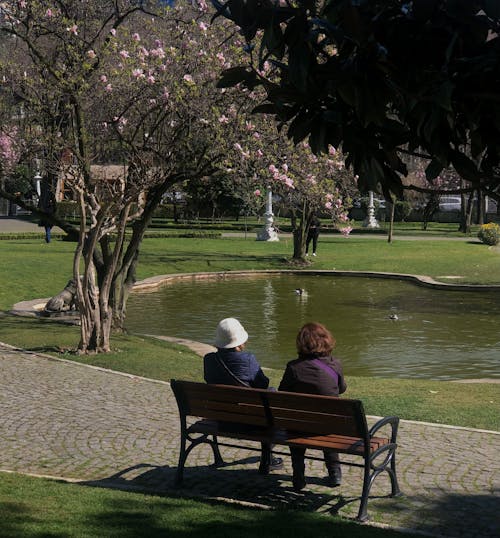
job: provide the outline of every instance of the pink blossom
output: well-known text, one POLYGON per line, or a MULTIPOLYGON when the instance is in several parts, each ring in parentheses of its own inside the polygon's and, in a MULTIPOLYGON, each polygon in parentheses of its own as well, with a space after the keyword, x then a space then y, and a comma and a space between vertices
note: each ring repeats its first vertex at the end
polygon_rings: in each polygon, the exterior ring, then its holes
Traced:
POLYGON ((255 125, 251 122, 249 121, 245 121, 245 124, 246 130, 251 131, 255 129, 255 125))
POLYGON ((261 195, 261 193, 260 189, 257 189, 254 191, 254 195, 257 196, 257 197, 261 195))
POLYGON ((132 76, 135 78, 139 78, 144 77, 144 74, 143 70, 139 68, 134 68, 132 72, 132 76))
POLYGON ((155 49, 151 49, 150 53, 151 55, 151 56, 162 59, 165 57, 165 52, 163 48, 162 47, 158 47, 155 49))
POLYGON ((314 175, 308 174, 306 178, 307 181, 313 185, 315 185, 317 183, 316 178, 314 175))
POLYGON ((225 115, 221 115, 218 119, 219 123, 224 124, 228 124, 229 122, 229 117, 228 119, 225 115))
POLYGON ((116 29, 114 28, 113 27, 110 31, 111 35, 114 36, 116 35, 116 29))
POLYGON ((199 27, 202 32, 206 32, 208 28, 208 27, 204 22, 200 22, 199 25, 199 27))
POLYGON ((104 74, 100 76, 100 81, 103 83, 107 83, 107 79, 108 81, 106 74, 105 76, 104 74))
POLYGON ((223 64, 225 62, 225 58, 223 53, 220 52, 216 54, 216 58, 223 64))
POLYGON ((153 75, 149 75, 147 78, 147 82, 150 84, 154 84, 155 82, 155 77, 153 75))
POLYGON ((90 50, 88 51, 87 52, 87 56, 92 59, 96 57, 96 54, 94 50, 90 50))
POLYGON ((279 172, 276 166, 272 164, 270 165, 269 165, 268 169, 273 175, 279 172))
POLYGON ((351 226, 341 227, 340 230, 341 234, 345 237, 347 237, 353 229, 351 226))
POLYGON ((326 197, 328 201, 329 201, 333 200, 333 196, 334 198, 333 194, 329 193, 325 195, 327 196, 326 197))
POLYGON ((139 33, 135 33, 132 35, 132 39, 137 42, 139 42, 141 39, 139 33))
POLYGON ((262 158, 264 154, 263 153, 261 149, 258 149, 256 152, 257 157, 262 158))
POLYGON ((205 0, 196 0, 196 4, 199 10, 205 12, 208 10, 208 6, 205 0))
POLYGON ((333 206, 332 202, 329 201, 324 204, 325 208, 329 210, 332 209, 333 206))
POLYGON ((46 17, 51 18, 53 15, 53 13, 51 9, 49 7, 46 11, 46 17))
POLYGON ((162 97, 165 101, 169 99, 170 95, 167 88, 165 86, 163 89, 162 97))
POLYGON ((261 138, 261 136, 258 132, 254 132, 253 134, 253 138, 257 139, 257 140, 261 138))
POLYGON ((341 207, 343 202, 342 203, 342 199, 338 198, 335 202, 335 204, 336 208, 340 208, 341 207))
POLYGON ((113 90, 113 88, 111 84, 107 84, 105 88, 105 91, 108 92, 112 92, 113 90))
POLYGON ((75 24, 70 27, 67 27, 66 30, 67 31, 75 35, 78 35, 78 26, 75 24))
POLYGON ((183 76, 183 80, 189 84, 194 84, 194 80, 192 76, 188 74, 187 74, 183 76))
POLYGON ((233 145, 234 149, 235 149, 241 152, 242 150, 243 152, 243 149, 241 145, 242 144, 236 143, 233 145))
POLYGON ((125 50, 121 50, 119 53, 120 56, 124 59, 125 59, 130 57, 129 52, 125 50))
POLYGON ((282 169, 286 172, 284 173, 288 172, 288 166, 285 162, 282 166, 282 169))
POLYGON ((336 154, 336 148, 332 147, 334 146, 329 145, 328 151, 329 155, 333 155, 332 156, 336 154))
POLYGON ((10 133, 4 133, 4 132, 0 134, 0 156, 3 162, 4 167, 6 171, 10 171, 10 170, 15 164, 19 158, 19 153, 13 142, 15 138, 18 130, 14 128, 10 133))
POLYGON ((19 3, 20 8, 25 9, 27 6, 27 1, 25 0, 21 0, 19 3))
POLYGON ((339 220, 343 222, 347 222, 349 219, 348 214, 346 213, 341 213, 338 218, 339 218, 339 220))

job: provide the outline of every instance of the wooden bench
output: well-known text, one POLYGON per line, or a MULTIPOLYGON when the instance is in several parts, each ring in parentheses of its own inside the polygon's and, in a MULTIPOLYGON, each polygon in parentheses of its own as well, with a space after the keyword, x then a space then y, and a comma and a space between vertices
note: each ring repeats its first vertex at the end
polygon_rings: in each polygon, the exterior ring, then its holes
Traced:
MULTIPOLYGON (((203 443, 210 444, 214 455, 214 465, 219 466, 224 463, 218 446, 238 447, 261 451, 259 448, 219 442, 220 437, 320 450, 333 449, 340 453, 363 458, 363 463, 342 461, 342 465, 350 465, 364 468, 364 475, 360 506, 357 519, 364 522, 368 519, 367 506, 370 489, 377 476, 384 472, 388 473, 391 483, 391 496, 400 495, 396 472, 396 441, 399 418, 394 416, 382 418, 369 430, 361 401, 352 399, 246 388, 237 386, 215 385, 175 380, 170 381, 179 409, 181 428, 181 446, 175 481, 178 487, 183 481, 183 472, 187 457, 193 448, 203 443), (390 430, 389 435, 380 437, 375 435, 384 425, 390 430)), ((306 456, 310 459, 322 460, 322 458, 306 456)))

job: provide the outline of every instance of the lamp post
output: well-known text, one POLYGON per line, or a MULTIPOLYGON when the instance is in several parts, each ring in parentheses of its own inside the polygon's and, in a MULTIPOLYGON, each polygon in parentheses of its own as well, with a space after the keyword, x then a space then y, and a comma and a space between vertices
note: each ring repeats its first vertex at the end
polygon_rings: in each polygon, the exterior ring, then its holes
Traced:
POLYGON ((264 215, 265 217, 265 224, 264 228, 257 233, 257 241, 280 241, 276 230, 273 224, 274 221, 273 217, 274 217, 272 209, 272 191, 270 186, 268 186, 267 190, 266 211, 264 215))
POLYGON ((374 229, 380 228, 378 222, 375 216, 374 201, 373 195, 373 191, 369 191, 369 200, 367 210, 367 216, 363 223, 363 227, 374 229))

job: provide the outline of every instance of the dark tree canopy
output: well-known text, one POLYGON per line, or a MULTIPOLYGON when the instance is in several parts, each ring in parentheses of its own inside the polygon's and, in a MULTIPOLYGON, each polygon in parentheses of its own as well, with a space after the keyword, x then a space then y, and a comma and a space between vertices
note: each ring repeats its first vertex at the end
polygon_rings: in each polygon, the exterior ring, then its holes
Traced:
POLYGON ((407 152, 425 155, 429 160, 425 175, 430 182, 451 164, 470 185, 498 199, 500 194, 500 0, 494 0, 228 0, 224 3, 212 0, 219 14, 233 20, 240 28, 247 41, 251 59, 250 65, 227 70, 219 82, 222 87, 241 83, 250 86, 265 85, 268 99, 257 111, 274 114, 279 121, 288 125, 288 134, 296 142, 308 137, 314 152, 326 151, 329 145, 342 149, 348 165, 359 175, 359 187, 363 190, 382 190, 387 196, 389 191, 402 196, 402 177, 408 172, 400 154, 407 152), (271 63, 272 68, 265 77, 261 70, 265 62, 271 63))

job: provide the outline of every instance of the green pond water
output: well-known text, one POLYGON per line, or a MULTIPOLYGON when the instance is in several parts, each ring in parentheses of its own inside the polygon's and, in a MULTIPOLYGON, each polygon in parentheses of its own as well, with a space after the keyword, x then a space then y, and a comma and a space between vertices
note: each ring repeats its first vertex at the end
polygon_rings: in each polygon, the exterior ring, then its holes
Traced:
POLYGON ((152 293, 136 293, 130 297, 126 327, 133 332, 174 336, 213 344, 217 322, 226 317, 237 317, 244 325, 250 336, 246 349, 254 352, 262 366, 283 370, 286 362, 296 357, 295 336, 303 323, 318 320, 330 329, 337 341, 334 354, 342 360, 346 375, 438 379, 500 378, 500 292, 434 290, 395 280, 346 277, 298 275, 267 275, 263 276, 210 280, 178 281, 152 293), (302 296, 294 292, 298 287, 306 290, 302 296), (397 320, 390 319, 391 314, 397 314, 397 320))

